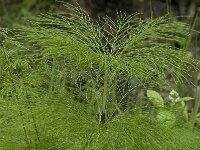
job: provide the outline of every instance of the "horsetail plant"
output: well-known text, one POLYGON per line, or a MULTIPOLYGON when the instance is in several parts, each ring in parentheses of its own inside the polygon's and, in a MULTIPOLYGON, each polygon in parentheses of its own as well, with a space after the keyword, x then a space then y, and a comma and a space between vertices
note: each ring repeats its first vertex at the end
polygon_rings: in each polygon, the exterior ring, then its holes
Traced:
POLYGON ((101 18, 97 21, 93 21, 80 7, 64 3, 69 13, 63 13, 43 14, 30 22, 25 26, 21 26, 13 31, 12 38, 6 37, 2 43, 1 52, 1 84, 0 88, 1 92, 1 104, 5 106, 9 104, 11 112, 9 118, 5 115, 9 111, 4 107, 2 108, 1 115, 4 120, 2 132, 4 136, 0 138, 0 142, 4 144, 0 148, 5 149, 11 149, 14 144, 6 143, 6 134, 14 130, 12 123, 19 124, 16 128, 21 138, 16 141, 12 139, 16 145, 15 149, 110 149, 169 149, 189 149, 199 147, 196 143, 196 135, 183 130, 185 135, 193 136, 194 140, 192 141, 185 138, 178 140, 181 129, 167 129, 163 125, 149 119, 148 115, 144 114, 142 116, 126 111, 122 104, 126 101, 127 94, 137 89, 158 88, 171 85, 166 80, 167 73, 171 75, 175 82, 179 82, 186 78, 188 74, 188 66, 195 67, 197 61, 187 57, 187 52, 180 48, 175 47, 174 42, 183 45, 189 33, 187 24, 175 21, 173 18, 166 16, 153 19, 142 20, 138 18, 136 14, 128 16, 119 11, 117 20, 113 21, 108 17, 101 18), (15 116, 15 112, 20 115, 15 116))

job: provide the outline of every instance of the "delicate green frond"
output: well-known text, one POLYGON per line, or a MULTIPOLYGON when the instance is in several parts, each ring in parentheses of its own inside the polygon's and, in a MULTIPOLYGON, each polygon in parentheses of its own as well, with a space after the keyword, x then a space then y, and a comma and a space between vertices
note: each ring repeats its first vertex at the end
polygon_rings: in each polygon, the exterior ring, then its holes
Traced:
POLYGON ((149 19, 144 21, 136 18, 136 14, 129 16, 118 12, 118 18, 115 22, 108 17, 101 19, 100 23, 92 21, 88 15, 79 7, 73 6, 66 4, 66 6, 70 14, 52 14, 44 15, 31 22, 31 27, 21 27, 19 39, 22 39, 30 43, 32 43, 35 49, 40 49, 39 53, 44 57, 61 56, 67 58, 67 63, 82 64, 86 65, 85 67, 93 66, 94 64, 98 66, 103 64, 104 55, 110 55, 111 59, 107 63, 112 67, 108 68, 113 71, 121 66, 128 76, 135 79, 141 83, 146 84, 145 81, 141 82, 141 79, 150 80, 155 77, 155 70, 157 75, 161 80, 165 81, 165 74, 167 71, 174 77, 175 81, 183 79, 187 73, 187 69, 183 66, 187 60, 186 53, 183 49, 174 47, 173 44, 176 42, 183 45, 189 33, 187 25, 185 23, 174 21, 176 20, 167 16, 154 19, 149 19), (180 69, 183 69, 183 73, 180 73, 180 69), (125 59, 128 63, 123 63, 125 59), (153 69, 154 71, 150 73, 153 69))

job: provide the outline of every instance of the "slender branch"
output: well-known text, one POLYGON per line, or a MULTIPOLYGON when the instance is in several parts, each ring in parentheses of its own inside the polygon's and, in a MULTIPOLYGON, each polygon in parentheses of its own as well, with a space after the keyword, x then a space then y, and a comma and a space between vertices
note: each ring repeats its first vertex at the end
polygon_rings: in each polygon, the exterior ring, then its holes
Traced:
POLYGON ((196 95, 194 108, 193 108, 190 120, 190 127, 193 128, 194 128, 194 127, 196 120, 196 119, 200 105, 200 87, 198 86, 196 90, 196 95))
POLYGON ((106 121, 107 117, 107 113, 106 109, 108 94, 108 73, 107 58, 105 54, 104 65, 104 86, 103 93, 102 106, 102 110, 103 114, 101 115, 106 115, 101 117, 106 117, 104 119, 106 120, 102 120, 104 118, 101 118, 101 121, 103 123, 106 121))

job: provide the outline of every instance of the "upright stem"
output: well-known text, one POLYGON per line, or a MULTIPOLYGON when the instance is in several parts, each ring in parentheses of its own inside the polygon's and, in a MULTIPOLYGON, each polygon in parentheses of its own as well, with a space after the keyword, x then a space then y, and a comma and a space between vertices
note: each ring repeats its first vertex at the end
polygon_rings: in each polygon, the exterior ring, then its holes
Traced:
POLYGON ((54 83, 56 71, 56 58, 53 58, 53 61, 51 74, 50 79, 51 77, 49 87, 49 92, 51 95, 54 89, 54 83))
POLYGON ((102 107, 102 113, 103 113, 101 117, 105 117, 103 118, 101 118, 101 122, 104 123, 106 121, 107 117, 107 113, 106 109, 108 94, 108 72, 107 59, 105 55, 104 70, 104 83, 103 92, 102 107))
POLYGON ((38 145, 40 142, 40 136, 39 132, 38 127, 35 116, 32 110, 31 106, 31 102, 28 100, 27 99, 28 110, 30 111, 33 123, 33 127, 35 131, 36 135, 36 138, 38 139, 36 139, 38 143, 35 142, 36 149, 39 145, 38 145))
POLYGON ((200 87, 198 86, 197 85, 196 93, 195 104, 193 109, 192 112, 190 120, 190 127, 193 128, 195 124, 196 120, 196 119, 200 105, 200 87))
POLYGON ((167 13, 171 14, 171 0, 168 0, 166 1, 167 5, 167 13))
MULTIPOLYGON (((24 116, 21 106, 19 98, 19 95, 17 95, 15 96, 17 103, 19 112, 19 116, 21 117, 22 124, 22 128, 24 133, 25 139, 24 140, 26 144, 28 150, 31 150, 31 142, 29 138, 27 129, 25 123, 24 116)), ((17 93, 20 93, 20 90, 19 92, 18 87, 14 87, 17 89, 17 93)))
MULTIPOLYGON (((195 81, 197 86, 196 90, 196 94, 194 108, 192 110, 190 121, 189 123, 191 128, 195 128, 194 127, 196 120, 196 119, 200 105, 200 86, 198 84, 198 79, 197 75, 198 77, 197 73, 198 74, 196 71, 196 81, 195 81)), ((188 50, 191 42, 192 40, 192 39, 195 29, 198 25, 197 23, 198 23, 199 10, 196 10, 196 11, 193 17, 190 29, 190 36, 188 38, 187 42, 185 46, 185 49, 188 50)), ((197 41, 196 43, 197 39, 195 42, 197 48, 197 41)), ((197 38, 197 35, 196 36, 197 38)))
POLYGON ((150 0, 150 9, 151 19, 153 19, 153 9, 152 4, 152 0, 150 0))

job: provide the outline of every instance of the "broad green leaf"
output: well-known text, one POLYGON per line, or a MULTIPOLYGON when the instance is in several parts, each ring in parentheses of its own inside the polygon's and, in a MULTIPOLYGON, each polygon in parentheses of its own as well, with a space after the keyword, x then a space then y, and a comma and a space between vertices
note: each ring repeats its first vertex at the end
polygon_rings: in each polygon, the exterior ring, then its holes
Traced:
POLYGON ((158 92, 151 90, 147 90, 147 95, 148 97, 156 107, 164 107, 164 101, 160 94, 158 92))

